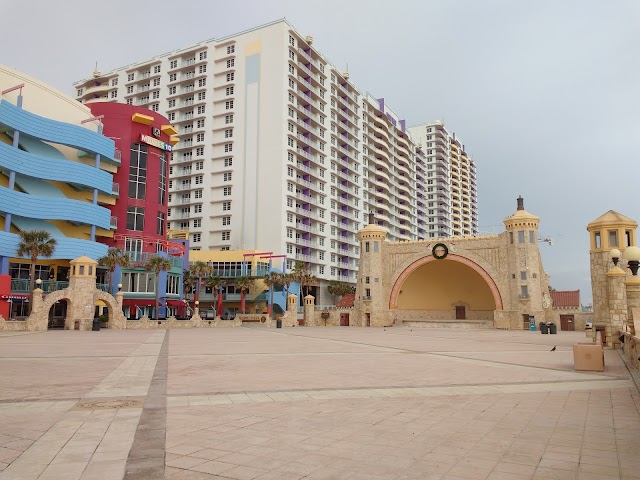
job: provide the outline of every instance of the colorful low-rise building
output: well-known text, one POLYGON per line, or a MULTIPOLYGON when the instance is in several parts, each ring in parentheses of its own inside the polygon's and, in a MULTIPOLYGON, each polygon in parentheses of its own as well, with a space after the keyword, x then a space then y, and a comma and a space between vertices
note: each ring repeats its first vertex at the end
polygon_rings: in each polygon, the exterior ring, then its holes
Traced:
POLYGON ((57 241, 52 257, 38 259, 35 271, 36 278, 43 281, 42 287, 45 292, 65 288, 69 273, 69 260, 83 254, 95 260, 106 253, 108 246, 97 239, 113 237, 113 220, 109 207, 115 205, 118 195, 118 189, 112 178, 120 163, 120 157, 113 140, 102 134, 102 126, 89 108, 49 86, 22 73, 0 65, 0 208, 0 275, 10 276, 9 288, 5 286, 0 294, 0 312, 3 316, 22 317, 26 315, 25 303, 29 294, 29 259, 16 257, 21 232, 43 230, 57 241))

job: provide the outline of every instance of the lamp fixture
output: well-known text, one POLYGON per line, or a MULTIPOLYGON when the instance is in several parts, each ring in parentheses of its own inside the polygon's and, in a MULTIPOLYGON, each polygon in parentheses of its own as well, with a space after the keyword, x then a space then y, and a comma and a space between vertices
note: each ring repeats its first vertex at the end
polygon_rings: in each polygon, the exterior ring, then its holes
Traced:
POLYGON ((617 266, 621 253, 617 248, 615 248, 610 251, 610 255, 611 259, 613 262, 614 266, 617 266))

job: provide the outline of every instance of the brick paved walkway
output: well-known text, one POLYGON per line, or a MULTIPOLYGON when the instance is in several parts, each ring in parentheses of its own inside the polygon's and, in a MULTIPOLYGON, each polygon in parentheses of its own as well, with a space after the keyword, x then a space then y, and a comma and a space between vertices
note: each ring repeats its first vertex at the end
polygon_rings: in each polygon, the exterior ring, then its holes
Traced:
POLYGON ((29 334, 0 334, 0 479, 154 479, 162 472, 162 448, 166 448, 164 474, 172 480, 227 479, 443 479, 640 479, 640 398, 617 352, 606 351, 607 370, 602 374, 573 372, 571 344, 584 340, 584 332, 563 332, 554 336, 525 332, 412 329, 306 328, 273 329, 255 328, 154 331, 49 332, 29 334))

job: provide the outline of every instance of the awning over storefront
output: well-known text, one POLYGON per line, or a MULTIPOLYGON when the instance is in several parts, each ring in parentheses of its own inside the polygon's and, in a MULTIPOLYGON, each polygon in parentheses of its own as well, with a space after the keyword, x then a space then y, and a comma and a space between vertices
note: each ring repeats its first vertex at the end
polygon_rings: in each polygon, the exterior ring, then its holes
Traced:
POLYGON ((188 302, 181 300, 170 299, 166 301, 167 305, 168 306, 172 307, 189 306, 188 302))
POLYGON ((154 306, 155 304, 155 300, 153 299, 123 299, 123 306, 154 306))

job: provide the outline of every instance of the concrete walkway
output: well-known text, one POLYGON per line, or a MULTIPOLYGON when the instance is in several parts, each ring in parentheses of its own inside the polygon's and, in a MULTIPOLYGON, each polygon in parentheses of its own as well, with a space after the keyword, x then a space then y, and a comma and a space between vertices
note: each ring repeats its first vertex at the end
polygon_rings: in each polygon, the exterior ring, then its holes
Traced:
POLYGON ((607 351, 605 373, 574 373, 571 345, 586 338, 579 331, 550 336, 532 332, 423 329, 299 328, 275 329, 253 328, 151 331, 50 332, 0 335, 0 480, 37 479, 176 479, 443 479, 640 479, 640 397, 617 352, 607 351))

